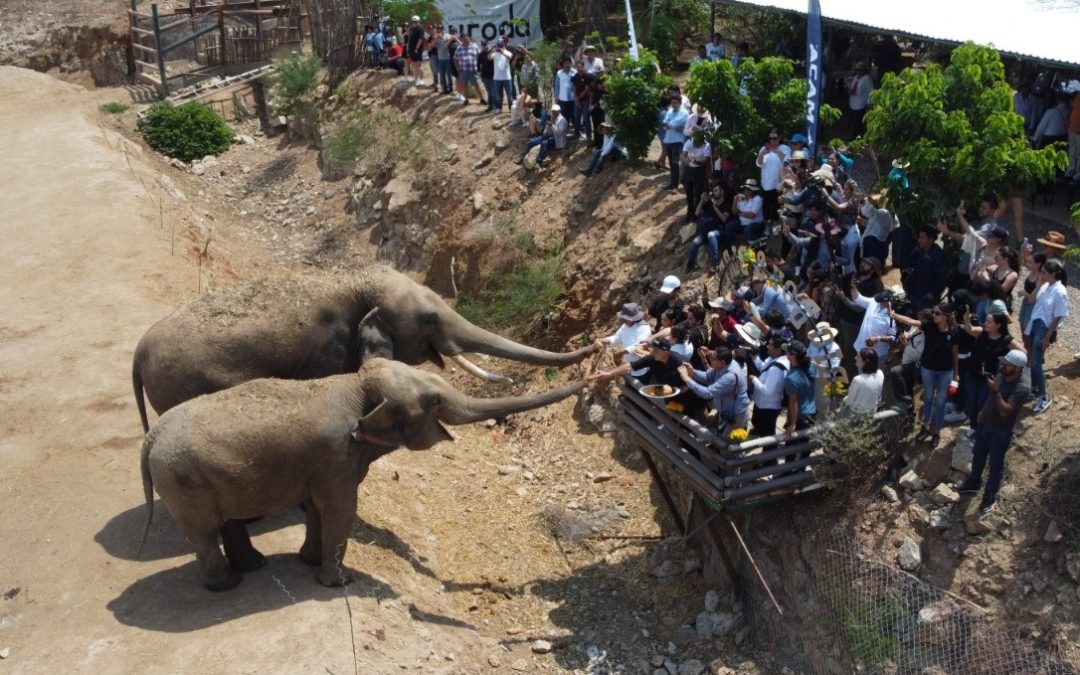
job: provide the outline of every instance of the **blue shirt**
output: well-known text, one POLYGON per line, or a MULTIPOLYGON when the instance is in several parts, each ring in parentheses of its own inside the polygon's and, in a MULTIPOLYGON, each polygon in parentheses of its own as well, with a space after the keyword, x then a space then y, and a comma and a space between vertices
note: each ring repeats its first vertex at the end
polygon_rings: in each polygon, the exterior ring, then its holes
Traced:
POLYGON ((689 114, 680 106, 678 110, 674 110, 670 108, 664 111, 661 117, 661 123, 664 128, 664 133, 662 141, 665 144, 674 143, 685 144, 686 137, 683 132, 688 120, 689 114))
POLYGON ((376 32, 372 37, 371 41, 373 48, 377 51, 382 51, 385 46, 385 38, 384 34, 380 32, 376 32))
POLYGON ((786 395, 796 394, 798 401, 798 419, 805 419, 817 414, 815 399, 815 390, 814 381, 818 375, 815 367, 812 363, 809 368, 809 375, 802 369, 792 365, 785 379, 784 390, 786 395))
POLYGON ((691 380, 687 382, 689 389, 700 398, 712 400, 713 406, 721 415, 742 415, 748 411, 750 402, 745 375, 739 365, 733 361, 723 371, 711 368, 707 371, 694 370, 691 380))
POLYGON ((790 309, 785 300, 782 292, 766 284, 765 284, 761 295, 756 298, 752 301, 760 307, 760 314, 763 316, 769 311, 773 309, 778 310, 785 319, 790 315, 790 309))

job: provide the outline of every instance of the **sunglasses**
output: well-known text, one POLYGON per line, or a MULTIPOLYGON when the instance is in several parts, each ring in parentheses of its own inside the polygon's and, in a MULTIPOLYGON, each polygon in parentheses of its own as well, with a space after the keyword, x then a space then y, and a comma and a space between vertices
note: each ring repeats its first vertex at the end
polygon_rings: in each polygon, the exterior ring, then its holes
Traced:
POLYGON ((940 316, 945 314, 942 311, 938 310, 933 310, 931 315, 940 316))

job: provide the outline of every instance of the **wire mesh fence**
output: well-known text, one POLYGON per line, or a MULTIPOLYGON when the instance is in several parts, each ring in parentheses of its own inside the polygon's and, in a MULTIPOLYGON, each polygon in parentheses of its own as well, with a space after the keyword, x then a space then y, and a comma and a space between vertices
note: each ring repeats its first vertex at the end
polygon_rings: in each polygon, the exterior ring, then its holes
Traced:
POLYGON ((767 577, 782 589, 783 617, 777 614, 765 592, 745 566, 740 566, 738 587, 756 646, 770 653, 770 672, 838 674, 858 672, 903 675, 1076 675, 1080 670, 1063 656, 995 623, 982 608, 901 570, 865 556, 855 533, 843 527, 820 538, 812 536, 809 546, 796 547, 798 554, 773 561, 761 556, 757 562, 771 570, 767 577))

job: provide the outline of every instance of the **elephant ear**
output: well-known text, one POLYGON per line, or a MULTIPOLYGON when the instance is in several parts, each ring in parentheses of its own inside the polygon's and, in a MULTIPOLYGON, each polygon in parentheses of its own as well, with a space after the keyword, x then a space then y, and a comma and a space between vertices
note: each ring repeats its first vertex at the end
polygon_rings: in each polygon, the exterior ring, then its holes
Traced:
POLYGON ((397 448, 405 445, 406 441, 399 424, 391 412, 385 399, 367 414, 358 419, 351 432, 352 438, 359 442, 365 442, 389 448, 397 448))
POLYGON ((393 344, 389 331, 377 317, 380 308, 376 306, 367 313, 360 321, 357 328, 357 352, 360 363, 362 364, 372 358, 378 357, 390 359, 394 359, 393 344))

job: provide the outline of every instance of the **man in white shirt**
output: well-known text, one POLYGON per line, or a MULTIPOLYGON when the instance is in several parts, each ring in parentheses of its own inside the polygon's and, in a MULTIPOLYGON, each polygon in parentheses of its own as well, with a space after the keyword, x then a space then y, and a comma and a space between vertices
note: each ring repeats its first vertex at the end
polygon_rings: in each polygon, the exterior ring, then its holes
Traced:
POLYGON ((776 422, 783 407, 784 393, 784 383, 790 364, 783 347, 783 336, 773 335, 766 343, 767 358, 763 359, 755 357, 753 362, 759 374, 750 378, 753 388, 753 400, 754 406, 751 418, 751 423, 754 434, 760 437, 776 435, 776 422))
POLYGON ((877 354, 881 363, 887 362, 889 346, 896 341, 897 330, 896 323, 890 316, 892 295, 890 291, 884 291, 871 298, 864 297, 859 292, 857 286, 857 277, 852 277, 851 298, 854 304, 864 309, 864 314, 860 329, 853 346, 856 354, 860 349, 867 347, 873 348, 877 354))
POLYGON ((763 219, 768 222, 775 222, 778 216, 778 209, 782 169, 785 158, 780 145, 780 139, 778 131, 774 129, 768 137, 768 142, 759 152, 756 162, 761 171, 761 181, 760 185, 763 192, 763 219))
POLYGON ((573 67, 570 57, 563 57, 560 63, 560 69, 555 73, 554 94, 561 111, 563 117, 567 119, 572 118, 574 113, 574 90, 573 79, 577 72, 573 67))
POLYGON ((712 36, 712 40, 706 45, 706 56, 709 61, 716 61, 724 59, 726 56, 726 50, 722 40, 722 36, 718 33, 714 33, 712 36))
POLYGON ((614 130, 612 125, 606 122, 600 125, 600 130, 603 135, 603 142, 601 148, 595 151, 591 161, 587 169, 582 170, 587 177, 600 172, 605 163, 614 161, 625 158, 627 154, 626 148, 617 142, 613 132, 614 130))
POLYGON ((864 119, 874 85, 865 62, 859 62, 855 67, 852 83, 849 94, 849 107, 852 115, 851 120, 851 127, 852 136, 861 135, 865 129, 864 119))
MULTIPOLYGON (((652 332, 650 325, 645 320, 645 314, 636 303, 625 303, 616 316, 623 322, 614 334, 605 338, 596 339, 597 349, 610 348, 621 363, 632 364, 639 360, 648 353, 648 349, 642 349, 640 354, 638 350, 641 344, 650 338, 652 332)), ((642 377, 649 369, 645 368, 640 370, 631 370, 631 375, 636 378, 642 377)))
POLYGON ((584 72, 591 74, 598 75, 604 72, 604 62, 602 58, 597 55, 596 47, 591 45, 584 45, 583 50, 584 72))
POLYGON ((687 204, 686 222, 696 222, 696 210, 702 196, 706 190, 706 172, 712 153, 711 146, 704 138, 704 132, 698 130, 693 132, 691 137, 682 145, 681 162, 684 166, 682 178, 687 204))
POLYGON ((513 105, 512 86, 512 73, 511 64, 514 54, 502 45, 496 45, 492 51, 488 54, 488 58, 493 61, 493 78, 494 84, 491 103, 495 110, 502 113, 502 104, 505 99, 508 112, 513 105))

